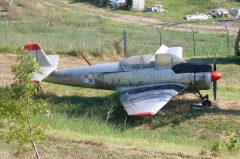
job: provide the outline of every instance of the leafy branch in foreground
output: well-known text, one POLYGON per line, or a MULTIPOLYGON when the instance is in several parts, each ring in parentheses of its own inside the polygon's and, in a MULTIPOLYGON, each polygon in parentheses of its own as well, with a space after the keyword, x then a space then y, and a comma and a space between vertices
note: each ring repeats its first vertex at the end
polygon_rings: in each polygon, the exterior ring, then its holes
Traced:
POLYGON ((23 50, 19 48, 16 62, 18 62, 12 66, 12 72, 14 75, 14 81, 11 85, 6 87, 1 90, 0 95, 0 122, 4 122, 3 132, 4 134, 4 140, 8 143, 14 142, 18 144, 18 150, 17 154, 27 155, 31 150, 35 150, 36 158, 40 158, 35 141, 36 142, 44 137, 44 127, 41 125, 35 125, 31 122, 35 116, 46 111, 46 106, 44 102, 40 100, 35 99, 34 96, 36 93, 35 83, 32 82, 33 72, 40 72, 38 64, 32 59, 31 55, 27 53, 23 50))

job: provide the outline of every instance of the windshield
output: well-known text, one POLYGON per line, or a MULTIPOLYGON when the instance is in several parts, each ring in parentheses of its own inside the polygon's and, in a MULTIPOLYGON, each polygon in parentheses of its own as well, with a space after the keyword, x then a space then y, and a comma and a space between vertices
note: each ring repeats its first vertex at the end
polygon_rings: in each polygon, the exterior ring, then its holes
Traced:
POLYGON ((171 67, 170 68, 180 63, 184 63, 185 61, 178 57, 174 55, 170 54, 156 54, 156 68, 167 68, 171 67))
POLYGON ((123 60, 122 63, 124 66, 125 67, 129 69, 142 69, 151 68, 155 68, 155 54, 150 54, 152 55, 142 55, 129 57, 123 60))

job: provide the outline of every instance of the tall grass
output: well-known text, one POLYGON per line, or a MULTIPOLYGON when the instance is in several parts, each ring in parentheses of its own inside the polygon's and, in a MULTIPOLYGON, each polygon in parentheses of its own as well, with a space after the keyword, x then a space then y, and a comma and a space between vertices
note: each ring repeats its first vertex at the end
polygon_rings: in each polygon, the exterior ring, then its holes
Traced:
MULTIPOLYGON (((17 46, 21 46, 27 43, 39 43, 47 51, 64 54, 77 50, 84 51, 95 56, 100 56, 104 54, 110 55, 115 53, 114 43, 122 38, 124 27, 127 31, 127 49, 128 55, 154 53, 159 47, 159 36, 155 28, 148 26, 140 26, 129 23, 118 22, 101 18, 100 16, 89 13, 84 10, 72 8, 68 9, 60 8, 57 4, 54 6, 48 6, 40 9, 29 4, 33 3, 28 1, 29 5, 22 9, 23 20, 19 21, 9 21, 7 31, 6 28, 6 24, 4 21, 0 21, 0 48, 5 47, 14 48, 17 46), (36 10, 44 14, 37 14, 36 10), (49 21, 49 27, 47 31, 47 24, 49 21)), ((226 35, 221 34, 199 33, 196 33, 196 55, 211 55, 215 54, 223 55, 227 55, 227 40, 226 35)), ((172 46, 182 46, 184 49, 184 56, 189 57, 193 56, 193 51, 192 32, 186 32, 170 31, 166 29, 162 31, 162 41, 165 45, 172 46)), ((236 37, 230 36, 230 54, 233 55, 235 50, 233 48, 236 37)), ((121 48, 123 48, 123 44, 121 42, 121 48)))
MULTIPOLYGON (((48 22, 44 21, 39 22, 40 25, 34 24, 36 21, 25 21, 23 22, 10 22, 7 35, 7 42, 5 35, 5 29, 4 22, 0 22, 0 32, 2 32, 0 39, 0 47, 11 47, 22 46, 27 43, 39 43, 45 49, 55 52, 69 52, 81 48, 85 48, 90 53, 97 56, 104 54, 115 54, 114 42, 120 40, 122 37, 123 27, 118 25, 115 27, 104 23, 104 25, 88 26, 88 28, 77 26, 56 26, 50 22, 50 26, 47 34, 47 30, 45 26, 48 22)), ((153 53, 160 47, 159 42, 159 35, 153 28, 147 27, 137 28, 139 27, 131 27, 127 28, 127 50, 129 55, 140 54, 146 54, 153 53)), ((227 39, 225 35, 219 34, 214 34, 196 33, 196 55, 200 56, 213 55, 216 53, 218 55, 228 55, 227 48, 227 39)), ((168 46, 182 46, 184 49, 184 56, 189 57, 193 56, 193 48, 192 33, 188 32, 182 32, 163 30, 162 33, 162 42, 168 46)), ((234 56, 234 46, 236 37, 230 36, 230 54, 234 56)))

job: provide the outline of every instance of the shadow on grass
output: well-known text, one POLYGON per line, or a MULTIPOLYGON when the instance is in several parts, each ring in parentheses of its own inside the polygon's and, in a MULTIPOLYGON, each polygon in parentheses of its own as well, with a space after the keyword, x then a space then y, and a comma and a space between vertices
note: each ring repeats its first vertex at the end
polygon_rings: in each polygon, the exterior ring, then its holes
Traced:
MULTIPOLYGON (((191 109, 192 102, 193 103, 197 103, 201 101, 197 100, 183 99, 177 100, 179 99, 174 99, 163 108, 165 114, 154 119, 154 121, 152 125, 152 128, 157 128, 165 126, 175 126, 181 124, 181 123, 186 121, 192 119, 209 114, 213 115, 234 116, 239 116, 240 114, 240 110, 234 109, 221 109, 217 107, 212 108, 195 110, 196 109, 191 109)), ((205 120, 211 119, 211 117, 207 119, 205 120)))
MULTIPOLYGON (((231 64, 236 64, 240 65, 240 59, 233 56, 229 56, 231 57, 220 57, 216 58, 216 63, 219 64, 224 64, 222 65, 231 64)), ((200 57, 194 57, 192 58, 191 58, 187 61, 193 62, 197 62, 204 63, 213 64, 214 60, 214 57, 198 58, 200 57)))
MULTIPOLYGON (((98 4, 96 1, 97 0, 70 0, 69 4, 70 2, 70 4, 79 3, 87 3, 95 6, 96 7, 101 8, 109 6, 108 5, 106 0, 105 2, 104 0, 103 5, 98 4)), ((126 7, 128 8, 122 7, 124 8, 118 8, 124 11, 130 11, 131 9, 131 7, 126 7)), ((111 9, 111 11, 117 10, 115 9, 111 9)))
POLYGON ((106 4, 105 4, 102 6, 101 6, 94 0, 70 0, 69 4, 70 2, 70 4, 79 3, 87 3, 95 6, 96 7, 101 8, 106 6, 106 4))
POLYGON ((97 4, 93 2, 95 1, 93 0, 70 0, 69 4, 70 2, 70 4, 79 3, 84 3, 97 4))
POLYGON ((61 97, 51 94, 46 95, 52 112, 64 114, 70 117, 76 117, 97 118, 101 121, 110 123, 121 129, 125 129, 131 127, 141 126, 144 125, 148 125, 153 129, 165 126, 175 126, 179 124, 188 120, 193 119, 198 117, 209 113, 219 115, 240 115, 240 110, 233 110, 235 109, 227 110, 216 108, 212 109, 194 110, 190 109, 192 103, 199 102, 196 100, 191 100, 186 98, 180 99, 175 99, 171 101, 162 109, 158 115, 151 117, 133 117, 127 116, 127 114, 121 105, 119 101, 119 93, 115 93, 111 95, 106 97, 92 97, 70 96, 63 96, 61 97))
POLYGON ((60 97, 53 94, 48 94, 44 96, 47 97, 47 98, 50 108, 52 112, 64 114, 70 117, 76 117, 97 118, 103 121, 114 124, 115 125, 120 128, 132 127, 135 126, 143 124, 141 123, 145 120, 144 118, 134 117, 129 117, 122 106, 121 105, 119 101, 119 93, 115 93, 111 95, 106 97, 93 97, 71 96, 64 96, 60 97))

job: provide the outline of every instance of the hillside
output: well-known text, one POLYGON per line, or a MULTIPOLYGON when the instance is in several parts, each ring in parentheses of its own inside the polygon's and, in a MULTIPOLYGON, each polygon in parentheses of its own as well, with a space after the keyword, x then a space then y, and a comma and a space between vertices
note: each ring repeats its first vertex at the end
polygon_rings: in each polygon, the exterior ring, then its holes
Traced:
MULTIPOLYGON (((158 18, 141 18, 143 17, 116 13, 121 11, 114 11, 98 8, 92 5, 81 3, 71 3, 67 0, 28 1, 22 0, 16 0, 15 3, 19 7, 16 14, 11 14, 12 18, 17 19, 8 22, 0 21, 0 31, 1 35, 0 42, 0 51, 5 52, 12 49, 17 46, 30 42, 35 42, 40 43, 43 47, 51 52, 64 53, 75 55, 76 48, 81 51, 86 51, 95 56, 100 56, 103 54, 111 54, 115 52, 114 44, 121 39, 124 27, 127 31, 128 45, 128 52, 130 55, 135 53, 139 54, 155 52, 159 46, 159 36, 157 28, 151 25, 156 25, 161 28, 162 36, 162 43, 171 46, 183 46, 185 51, 185 56, 192 56, 193 52, 191 27, 196 31, 196 53, 203 55, 212 55, 213 53, 226 54, 227 48, 226 39, 226 30, 223 22, 216 22, 208 24, 198 24, 194 23, 180 24, 175 25, 171 22, 165 22, 158 18), (148 26, 140 27, 139 24, 148 26), (150 23, 150 26, 146 24, 150 23)), ((230 51, 233 55, 233 47, 237 34, 238 28, 237 24, 231 22, 228 26, 230 37, 230 51)), ((126 12, 133 15, 136 12, 126 12)), ((176 11, 175 15, 179 16, 176 11)), ((195 7, 199 6, 196 3, 195 7)))
POLYGON ((213 10, 211 9, 221 8, 225 8, 229 10, 232 8, 236 8, 240 6, 239 2, 237 2, 237 0, 191 0, 180 0, 182 1, 174 0, 146 0, 146 2, 145 6, 148 7, 152 5, 153 4, 158 4, 162 5, 164 9, 168 10, 168 12, 160 13, 146 13, 136 12, 135 14, 133 10, 133 14, 138 15, 143 15, 147 17, 154 17, 158 19, 160 19, 166 22, 171 23, 186 22, 184 19, 185 15, 189 15, 193 14, 197 12, 208 14, 213 10))
MULTIPOLYGON (((182 46, 184 50, 184 59, 195 62, 204 62, 212 64, 214 53, 217 55, 218 70, 224 76, 218 83, 218 100, 214 103, 215 109, 199 110, 190 109, 191 103, 199 100, 193 95, 180 95, 175 98, 155 117, 128 117, 119 102, 119 93, 115 91, 107 91, 63 86, 47 83, 43 83, 44 96, 51 112, 49 116, 44 114, 36 118, 34 122, 41 123, 48 126, 48 135, 42 143, 38 143, 40 153, 43 158, 165 158, 215 158, 215 154, 220 158, 240 158, 240 130, 239 126, 240 120, 240 76, 239 72, 240 66, 239 59, 234 57, 234 45, 238 28, 234 25, 230 29, 230 52, 227 51, 227 40, 224 28, 214 20, 215 24, 201 23, 180 24, 188 29, 181 29, 177 27, 167 27, 162 31, 162 43, 171 46, 182 46), (196 54, 194 57, 192 41, 192 33, 188 30, 193 26, 196 30, 196 54), (233 149, 229 148, 231 144, 231 139, 237 139, 233 149), (215 27, 223 31, 214 31, 215 27)), ((120 40, 124 27, 127 31, 128 43, 128 55, 154 53, 159 47, 159 35, 154 23, 164 24, 164 26, 171 26, 176 16, 176 23, 180 23, 182 15, 193 11, 197 8, 203 9, 208 7, 212 4, 219 6, 221 4, 230 9, 231 5, 239 6, 235 1, 220 1, 200 0, 195 2, 188 0, 179 1, 175 0, 171 1, 163 0, 163 4, 166 9, 176 11, 171 13, 162 15, 131 11, 127 12, 118 10, 114 11, 107 8, 99 8, 84 1, 56 0, 37 1, 15 0, 15 4, 20 8, 20 13, 15 19, 8 22, 0 21, 0 73, 1 71, 0 82, 2 88, 11 81, 10 67, 16 57, 14 53, 17 46, 22 46, 27 43, 39 43, 47 52, 60 54, 60 68, 87 65, 82 58, 77 58, 77 52, 82 52, 94 63, 100 63, 120 60, 122 56, 115 55, 114 42, 120 40), (151 25, 147 25, 148 21, 153 22, 151 25)), ((16 158, 13 154, 15 150, 14 144, 10 146, 0 142, 0 156, 7 158, 16 158)), ((212 101, 212 90, 202 92, 210 95, 212 101)), ((146 3, 157 3, 150 0, 146 3)), ((119 49, 123 49, 121 44, 119 49)))

